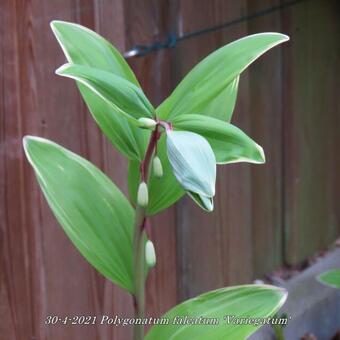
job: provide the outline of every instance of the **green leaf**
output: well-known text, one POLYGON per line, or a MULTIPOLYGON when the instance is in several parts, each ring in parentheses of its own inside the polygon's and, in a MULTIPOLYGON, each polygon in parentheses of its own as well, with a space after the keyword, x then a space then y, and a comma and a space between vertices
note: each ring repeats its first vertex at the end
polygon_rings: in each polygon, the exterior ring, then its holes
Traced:
POLYGON ((213 199, 212 197, 208 197, 192 192, 187 192, 188 195, 204 210, 209 212, 213 211, 214 205, 213 199))
POLYGON ((339 288, 340 290, 340 269, 334 269, 323 273, 316 277, 322 283, 326 285, 335 288, 339 288))
POLYGON ((52 30, 56 37, 69 63, 70 63, 94 67, 101 70, 110 72, 127 80, 140 87, 140 86, 134 74, 122 55, 105 39, 95 32, 85 27, 78 24, 62 21, 52 21, 51 26, 52 30))
MULTIPOLYGON (((110 72, 127 80, 139 87, 140 86, 134 74, 121 54, 106 40, 96 33, 80 25, 72 23, 60 21, 53 21, 51 24, 52 29, 69 63, 93 67, 101 70, 110 72)), ((111 142, 119 151, 130 159, 141 160, 145 152, 149 131, 143 131, 122 117, 117 110, 110 105, 103 99, 95 94, 90 89, 78 82, 79 89, 94 119, 111 142)))
POLYGON ((245 339, 256 331, 262 325, 243 325, 232 323, 233 318, 251 318, 255 321, 273 316, 283 304, 287 297, 287 292, 283 289, 267 285, 245 285, 219 289, 203 294, 193 299, 188 300, 176 306, 164 315, 162 318, 169 320, 169 324, 164 324, 154 325, 147 334, 145 340, 152 340, 167 339, 180 340, 193 339, 197 340, 216 339, 245 339), (197 324, 188 325, 190 319, 193 323, 197 319, 197 324), (180 320, 187 320, 186 323, 179 324, 180 320), (215 320, 219 324, 212 324, 215 320))
MULTIPOLYGON (((246 67, 269 49, 289 39, 286 35, 275 33, 261 33, 248 36, 233 42, 223 47, 212 53, 192 69, 176 88, 170 96, 161 104, 157 110, 159 117, 164 120, 171 120, 180 114, 195 113, 197 114, 204 113, 208 106, 207 114, 211 114, 210 107, 215 98, 219 98, 216 104, 222 103, 219 97, 226 87, 234 81, 246 67)), ((215 111, 214 117, 218 118, 222 115, 230 116, 230 112, 226 114, 222 106, 219 111, 215 111)))
POLYGON ((58 145, 48 140, 36 137, 26 137, 24 139, 25 153, 36 174, 38 181, 51 209, 67 235, 80 252, 101 274, 129 292, 133 292, 132 251, 132 241, 134 214, 133 209, 125 197, 106 175, 88 161, 58 145))
MULTIPOLYGON (((232 121, 231 120, 236 103, 238 91, 239 80, 239 76, 238 76, 228 84, 219 94, 207 101, 199 108, 201 112, 205 115, 209 116, 228 122, 232 121)), ((188 113, 196 113, 190 111, 190 107, 188 113)))
POLYGON ((238 162, 261 163, 265 163, 265 156, 262 148, 242 131, 238 128, 230 123, 224 122, 214 118, 206 116, 194 114, 189 114, 187 115, 180 115, 173 120, 173 124, 174 128, 187 131, 191 131, 200 135, 207 139, 211 146, 216 158, 218 164, 234 163, 238 162))
POLYGON ((115 147, 124 155, 133 160, 141 160, 144 156, 150 133, 151 132, 138 127, 134 124, 132 124, 114 108, 103 99, 83 85, 79 83, 78 86, 87 105, 92 115, 101 129, 115 147))
POLYGON ((153 113, 154 109, 140 88, 125 79, 108 72, 97 69, 92 67, 72 64, 65 64, 59 68, 56 72, 58 75, 71 78, 81 83, 91 90, 94 93, 104 100, 116 110, 132 122, 139 125, 138 118, 147 117, 153 118, 153 113))
MULTIPOLYGON (((167 140, 167 154, 174 174, 183 189, 190 193, 196 194, 201 197, 211 199, 215 194, 216 168, 216 160, 213 152, 208 142, 201 136, 195 133, 184 131, 169 131, 166 132, 167 140)), ((204 204, 204 208, 208 211, 209 204, 204 204)), ((196 204, 201 201, 195 199, 196 204)))
MULTIPOLYGON (((152 167, 150 167, 150 177, 148 182, 149 194, 149 203, 147 209, 147 215, 153 215, 167 208, 173 204, 185 194, 185 193, 174 176, 167 156, 166 147, 166 137, 163 135, 158 142, 158 152, 157 154, 160 159, 163 169, 163 176, 159 178, 153 174, 152 167)), ((138 184, 140 183, 140 174, 139 169, 140 163, 136 161, 129 161, 129 168, 128 181, 130 200, 135 204, 136 202, 138 184)))

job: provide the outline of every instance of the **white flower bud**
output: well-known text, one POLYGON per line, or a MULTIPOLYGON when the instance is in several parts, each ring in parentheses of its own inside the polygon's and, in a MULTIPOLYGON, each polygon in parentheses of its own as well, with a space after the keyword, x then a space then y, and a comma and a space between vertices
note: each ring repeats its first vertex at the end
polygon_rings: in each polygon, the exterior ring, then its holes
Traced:
POLYGON ((145 248, 145 259, 148 266, 151 267, 155 266, 156 262, 156 258, 155 249, 152 241, 148 240, 146 243, 145 248))
POLYGON ((153 159, 153 172, 155 176, 159 178, 163 176, 163 170, 161 161, 159 157, 157 156, 156 155, 153 159))
POLYGON ((148 190, 147 185, 145 182, 141 182, 138 189, 137 197, 137 201, 138 205, 145 208, 148 204, 148 190))
POLYGON ((157 125, 157 122, 154 120, 149 118, 143 117, 138 119, 139 125, 142 128, 152 129, 153 128, 157 125))

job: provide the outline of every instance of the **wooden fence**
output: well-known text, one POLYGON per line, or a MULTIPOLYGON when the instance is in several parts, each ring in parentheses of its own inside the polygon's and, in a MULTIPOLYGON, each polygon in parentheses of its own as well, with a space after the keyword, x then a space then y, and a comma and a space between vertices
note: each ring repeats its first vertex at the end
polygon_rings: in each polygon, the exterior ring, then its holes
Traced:
MULTIPOLYGON (((249 282, 284 263, 295 264, 328 245, 339 235, 340 227, 340 151, 339 63, 340 45, 339 3, 335 0, 306 0, 291 6, 232 26, 228 28, 179 43, 176 47, 131 60, 131 64, 148 96, 157 104, 166 97, 185 73, 196 63, 213 50, 233 40, 248 34, 265 31, 278 31, 290 35, 292 41, 270 51, 241 76, 239 95, 233 122, 244 130, 265 148, 267 163, 261 166, 238 164, 218 168, 216 210, 211 214, 202 213, 188 197, 153 219, 151 236, 156 246, 158 262, 149 279, 147 295, 149 315, 158 316, 179 301, 210 289, 227 285, 249 282)), ((0 69, 1 73, 0 114, 0 339, 32 340, 36 339, 126 339, 132 329, 112 326, 44 326, 46 315, 132 315, 131 298, 95 272, 73 247, 53 217, 38 187, 32 171, 24 157, 21 142, 22 136, 28 134, 46 137, 86 157, 106 172, 126 193, 126 162, 111 146, 92 120, 73 82, 54 76, 54 70, 64 62, 64 57, 49 28, 49 22, 54 19, 77 22, 94 29, 109 39, 123 52, 136 44, 146 44, 166 37, 169 32, 188 32, 252 14, 267 8, 281 4, 280 0, 174 0, 170 1, 106 0, 2 0, 0 6, 0 69)))

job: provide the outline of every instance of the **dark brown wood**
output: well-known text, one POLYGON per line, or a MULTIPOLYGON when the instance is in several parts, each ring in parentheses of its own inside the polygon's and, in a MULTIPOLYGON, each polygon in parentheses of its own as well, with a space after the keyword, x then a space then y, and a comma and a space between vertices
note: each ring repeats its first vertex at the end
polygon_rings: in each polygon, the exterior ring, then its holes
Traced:
POLYGON ((108 339, 126 336, 130 328, 105 327, 63 326, 45 326, 44 321, 47 315, 115 315, 118 311, 122 315, 131 315, 132 309, 131 298, 95 272, 73 247, 55 220, 39 190, 31 169, 24 158, 21 143, 22 135, 29 134, 47 137, 88 158, 111 175, 126 192, 125 175, 126 163, 102 136, 83 104, 75 85, 54 75, 54 69, 63 63, 65 59, 49 27, 51 19, 61 19, 80 23, 100 31, 98 20, 105 26, 113 41, 116 35, 118 47, 123 49, 122 40, 125 29, 121 21, 122 9, 117 0, 114 7, 110 1, 93 2, 88 0, 80 3, 65 0, 56 2, 19 2, 6 1, 1 10, 1 37, 7 37, 1 43, 2 69, 2 116, 1 142, 2 148, 1 177, 5 180, 1 189, 4 195, 3 222, 1 228, 3 239, 1 252, 3 261, 0 287, 2 299, 0 310, 7 325, 1 335, 6 334, 6 339, 93 339, 97 338, 108 339), (110 20, 99 19, 108 10, 110 8, 110 20))
POLYGON ((305 2, 284 11, 284 24, 283 29, 291 36, 291 40, 284 52, 284 95, 283 99, 284 107, 283 115, 284 121, 284 172, 285 194, 285 257, 287 262, 297 264, 317 250, 328 246, 340 233, 340 214, 338 206, 340 200, 339 165, 340 126, 339 121, 340 112, 338 92, 340 86, 339 79, 340 62, 339 57, 340 50, 339 39, 340 35, 339 12, 339 1, 313 1, 305 2))
MULTIPOLYGON (((282 263, 283 252, 282 211, 283 184, 282 177, 282 157, 283 153, 282 132, 282 50, 287 48, 288 42, 266 53, 249 68, 249 101, 248 114, 250 122, 249 135, 263 147, 266 157, 266 164, 251 166, 251 184, 252 206, 251 216, 252 224, 253 256, 253 263, 254 277, 259 277, 271 271, 282 263)), ((248 21, 248 34, 263 32, 281 32, 281 10, 273 13, 248 21)), ((255 1, 248 1, 248 14, 252 14, 280 4, 279 0, 259 0, 255 1)))
MULTIPOLYGON (((251 175, 249 165, 234 165, 228 166, 219 166, 216 190, 215 209, 213 213, 207 214, 202 211, 188 198, 183 199, 177 206, 178 216, 178 243, 180 278, 180 298, 184 299, 196 295, 201 292, 234 283, 248 282, 252 276, 252 246, 250 184, 251 175)), ((247 13, 247 1, 230 2, 220 1, 189 1, 185 0, 179 2, 180 34, 200 29, 238 18, 247 13), (195 15, 191 14, 195 7, 195 15)), ((217 48, 247 34, 247 24, 243 23, 226 31, 220 31, 192 39, 182 43, 178 46, 177 67, 178 79, 185 74, 201 59, 217 48)), ((245 72, 241 80, 239 97, 235 115, 234 123, 243 129, 247 129, 249 123, 248 114, 248 78, 245 72)))
MULTIPOLYGON (((220 46, 248 34, 263 31, 282 31, 290 35, 291 41, 265 55, 241 76, 240 89, 233 123, 245 131, 265 148, 267 165, 235 164, 218 168, 216 208, 212 214, 203 213, 189 198, 182 199, 177 205, 152 218, 149 232, 157 251, 157 267, 152 270, 147 283, 148 316, 159 316, 179 301, 208 290, 227 285, 249 282, 286 262, 295 264, 329 244, 339 235, 340 165, 339 146, 340 108, 337 93, 339 87, 339 5, 336 0, 311 0, 226 29, 181 42, 173 49, 159 51, 142 58, 131 59, 130 63, 149 98, 156 106, 169 94, 179 80, 202 58, 220 46)), ((129 339, 131 328, 106 326, 87 327, 44 326, 46 315, 115 315, 129 317, 133 314, 131 297, 102 277, 79 255, 56 222, 39 189, 31 169, 23 155, 21 140, 25 134, 39 135, 55 141, 87 158, 101 168, 127 193, 126 177, 127 163, 101 133, 88 112, 73 82, 55 76, 54 71, 65 59, 49 27, 49 23, 53 18, 77 22, 96 30, 124 51, 136 44, 145 44, 165 38, 169 32, 185 33, 235 19, 278 4, 279 0, 206 1, 202 0, 149 1, 129 0, 73 0, 43 1, 3 0, 0 5, 0 278, 0 339, 32 340, 87 339, 129 339)))

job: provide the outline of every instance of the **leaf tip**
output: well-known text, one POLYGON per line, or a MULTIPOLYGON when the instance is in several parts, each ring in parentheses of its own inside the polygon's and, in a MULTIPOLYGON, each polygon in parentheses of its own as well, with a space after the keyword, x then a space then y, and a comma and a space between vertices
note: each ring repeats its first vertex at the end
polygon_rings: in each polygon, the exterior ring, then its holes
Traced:
POLYGON ((281 292, 282 295, 286 297, 288 296, 288 290, 286 288, 282 287, 276 287, 276 289, 280 292, 281 292))
POLYGON ((67 26, 77 25, 77 24, 61 20, 53 20, 50 22, 50 26, 52 30, 53 32, 54 30, 54 32, 59 30, 62 26, 64 26, 69 25, 67 26))
POLYGON ((23 147, 25 148, 26 147, 29 140, 31 136, 27 135, 25 135, 22 139, 23 147))
POLYGON ((195 193, 196 192, 187 191, 187 193, 194 201, 197 204, 205 211, 208 212, 212 212, 214 209, 214 204, 213 197, 208 197, 195 193))
POLYGON ((288 41, 290 38, 288 35, 278 32, 265 32, 263 33, 259 33, 253 34, 253 36, 264 35, 269 35, 274 36, 279 39, 276 39, 279 43, 282 42, 288 41))
POLYGON ((283 306, 287 299, 289 294, 288 290, 286 288, 272 285, 266 284, 254 284, 250 286, 254 286, 261 287, 278 295, 279 295, 279 299, 277 305, 277 310, 278 310, 283 306))
POLYGON ((284 34, 282 34, 283 40, 283 42, 291 40, 290 39, 290 37, 288 35, 284 34))
POLYGON ((281 294, 281 296, 280 300, 278 304, 278 309, 285 303, 288 297, 288 293, 289 294, 287 289, 283 287, 273 286, 270 285, 268 286, 272 288, 281 294))
POLYGON ((288 35, 282 33, 276 32, 268 32, 269 34, 276 35, 278 38, 279 36, 279 42, 281 42, 282 43, 287 41, 291 39, 290 38, 288 35))
POLYGON ((33 144, 31 143, 43 142, 44 140, 45 139, 36 136, 26 135, 25 135, 22 140, 23 147, 25 155, 29 162, 33 165, 33 162, 31 157, 33 144))
POLYGON ((212 201, 211 204, 207 205, 205 205, 205 210, 208 212, 212 212, 214 209, 214 205, 212 201))
POLYGON ((256 144, 259 157, 258 156, 259 164, 263 164, 266 163, 266 159, 265 154, 263 149, 260 145, 256 144))
POLYGON ((23 148, 24 148, 26 155, 29 147, 29 143, 31 142, 35 142, 34 141, 40 138, 38 137, 29 135, 25 135, 22 139, 23 148))
POLYGON ((60 31, 63 25, 68 24, 70 24, 66 22, 61 20, 53 20, 50 22, 50 26, 52 31, 58 40, 58 36, 61 32, 60 31))
POLYGON ((22 140, 23 147, 26 157, 28 154, 28 144, 31 136, 27 135, 23 137, 22 140))
POLYGON ((282 296, 279 304, 279 308, 285 303, 288 297, 288 290, 282 287, 277 287, 280 292, 281 292, 282 296))
POLYGON ((53 32, 55 32, 55 31, 57 28, 57 26, 60 21, 56 20, 52 20, 50 23, 50 26, 53 32))
POLYGON ((66 76, 67 75, 67 71, 71 66, 71 64, 67 63, 66 63, 55 70, 55 74, 62 76, 66 76))

